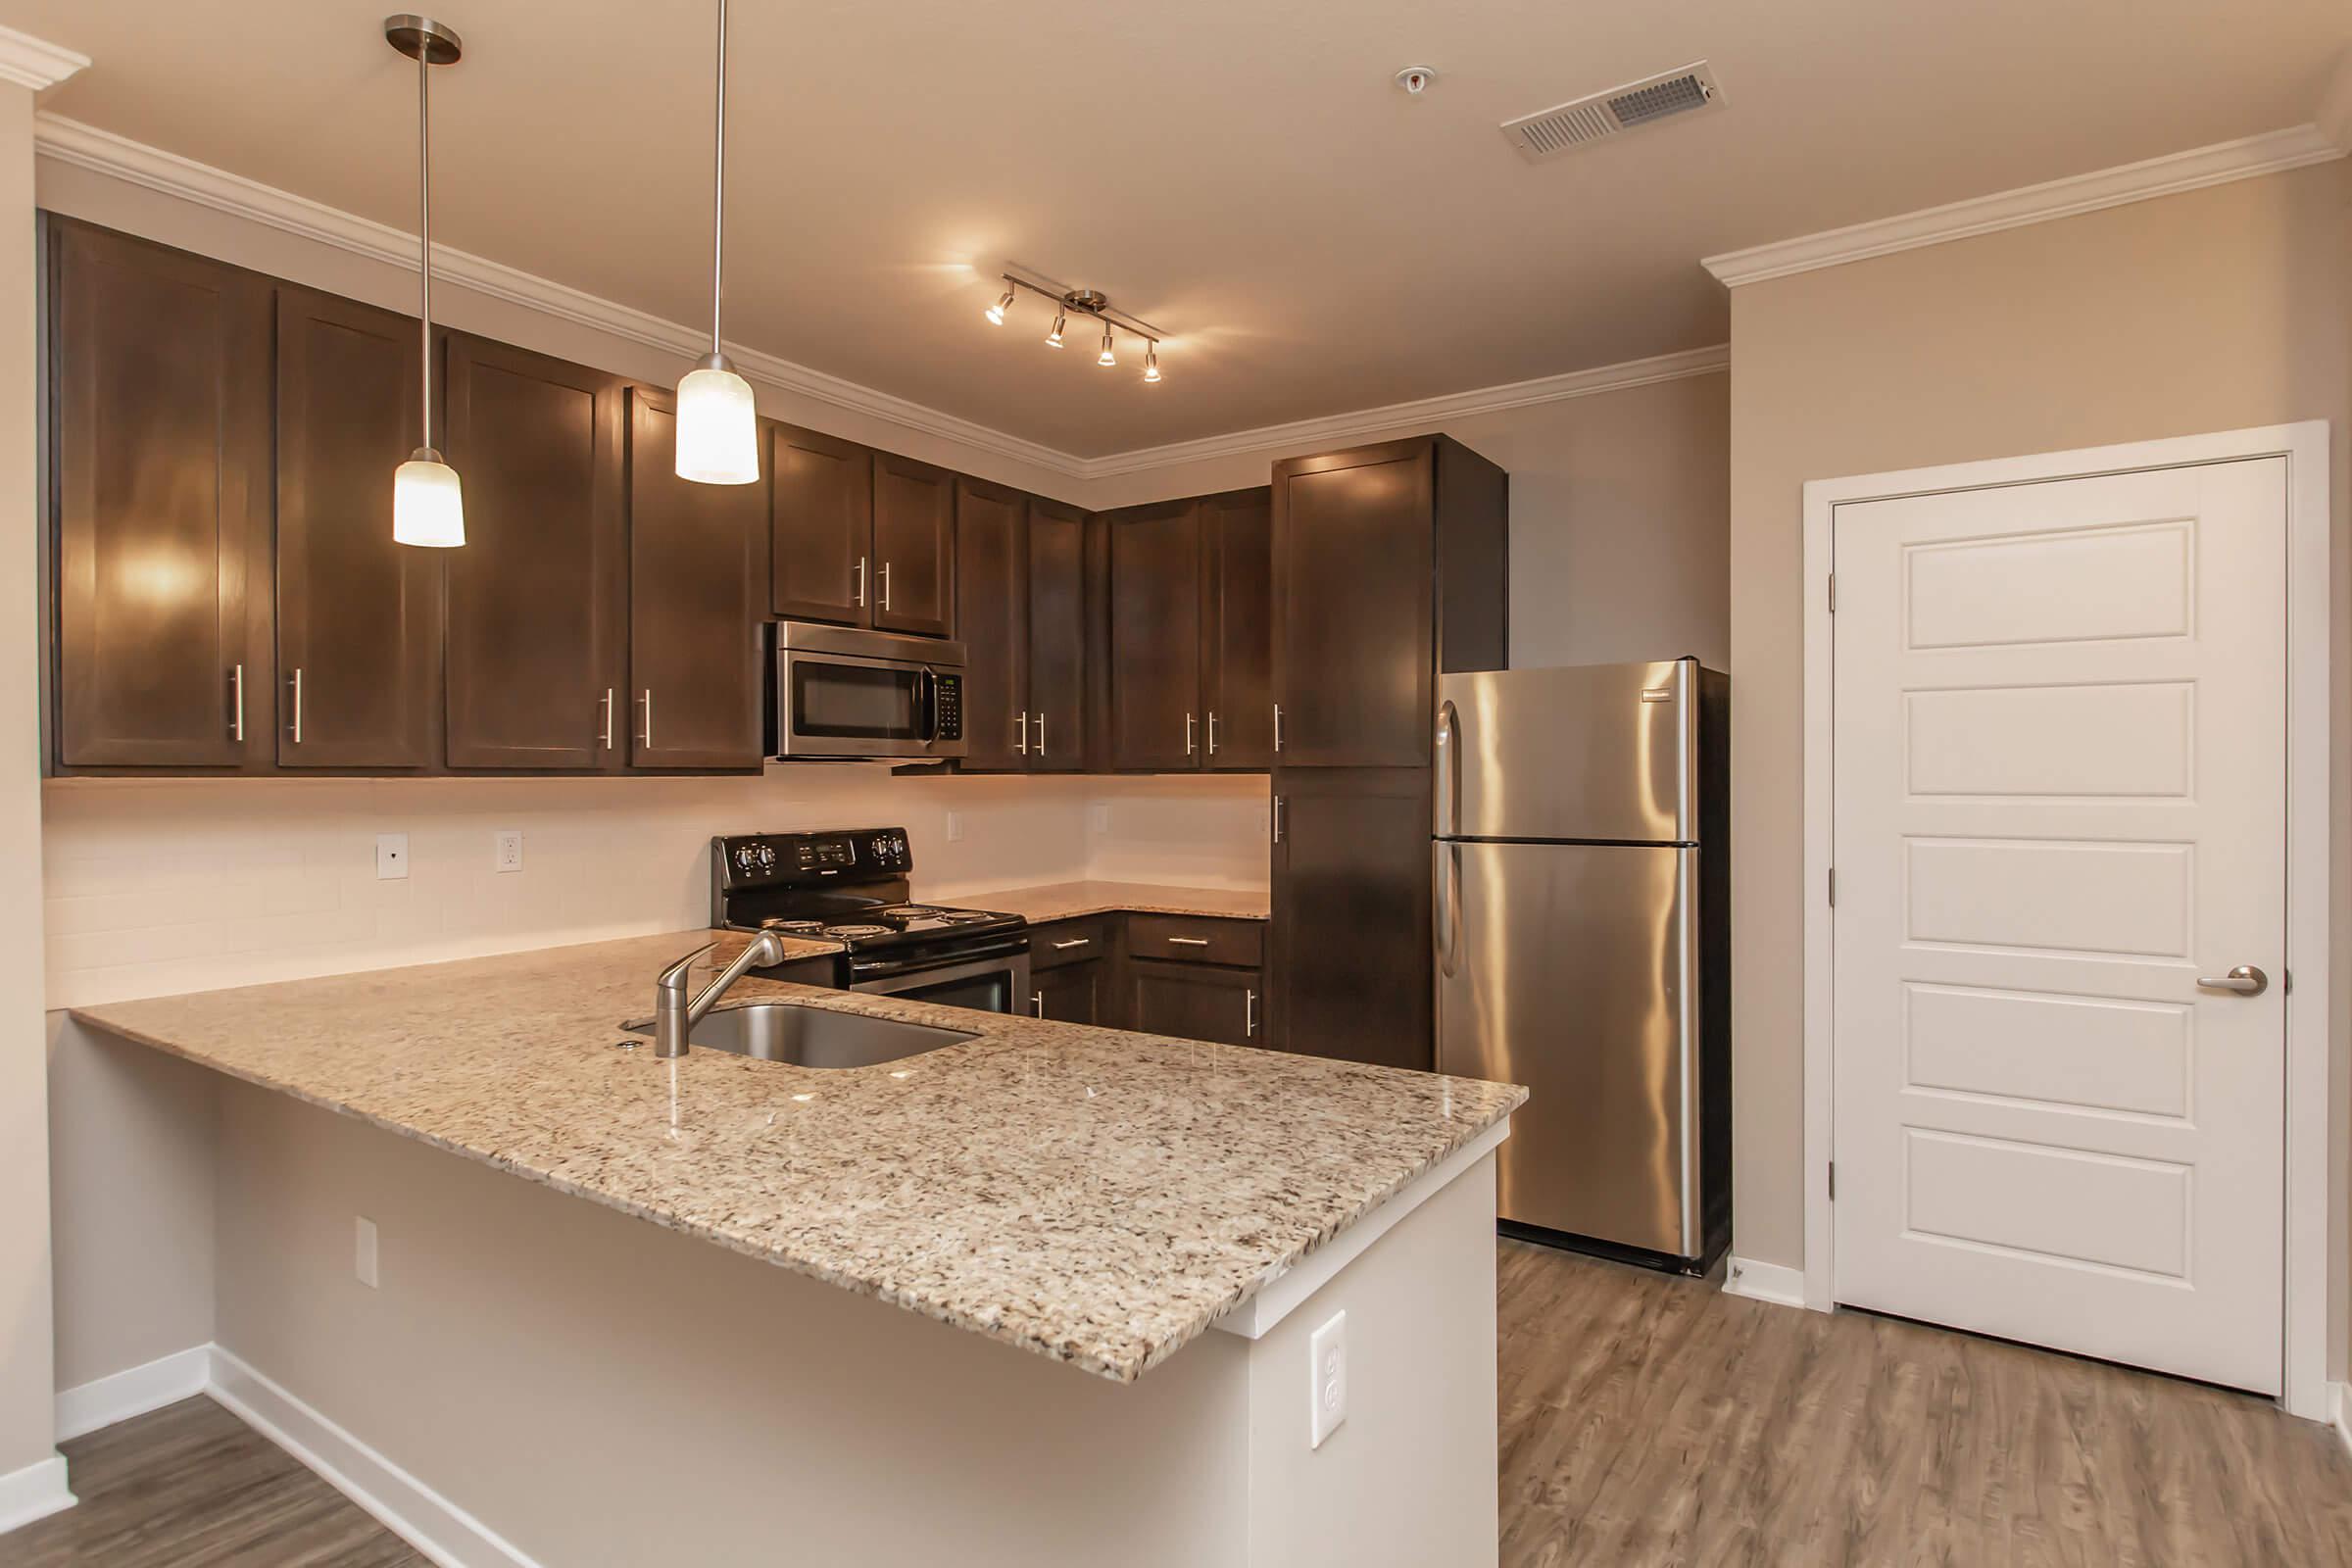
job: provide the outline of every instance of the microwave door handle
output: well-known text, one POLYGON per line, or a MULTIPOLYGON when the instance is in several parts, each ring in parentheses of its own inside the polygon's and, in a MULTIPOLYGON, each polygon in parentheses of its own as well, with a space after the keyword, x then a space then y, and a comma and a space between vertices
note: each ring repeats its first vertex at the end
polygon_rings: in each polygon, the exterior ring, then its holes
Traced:
POLYGON ((935 669, 927 664, 919 667, 917 681, 918 703, 918 739, 925 746, 935 745, 939 737, 938 698, 939 678, 935 669))

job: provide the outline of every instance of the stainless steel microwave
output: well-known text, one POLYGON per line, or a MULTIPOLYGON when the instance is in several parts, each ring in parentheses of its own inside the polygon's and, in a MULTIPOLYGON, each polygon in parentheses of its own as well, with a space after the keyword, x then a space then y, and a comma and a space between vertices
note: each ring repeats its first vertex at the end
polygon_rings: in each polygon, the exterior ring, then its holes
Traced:
POLYGON ((958 759, 966 754, 963 709, 965 648, 960 642, 794 621, 775 621, 773 700, 770 706, 769 755, 781 760, 958 759))

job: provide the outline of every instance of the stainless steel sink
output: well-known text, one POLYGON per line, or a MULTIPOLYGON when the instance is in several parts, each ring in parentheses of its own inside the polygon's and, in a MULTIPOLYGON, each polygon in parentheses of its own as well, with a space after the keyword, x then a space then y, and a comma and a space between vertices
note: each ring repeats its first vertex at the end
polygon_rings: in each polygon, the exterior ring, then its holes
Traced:
MULTIPOLYGON (((689 1032, 688 1045, 808 1067, 833 1068, 872 1065, 916 1055, 975 1038, 975 1034, 787 1003, 762 1003, 711 1010, 689 1032)), ((630 1032, 651 1037, 655 1031, 652 1019, 624 1024, 630 1032)))

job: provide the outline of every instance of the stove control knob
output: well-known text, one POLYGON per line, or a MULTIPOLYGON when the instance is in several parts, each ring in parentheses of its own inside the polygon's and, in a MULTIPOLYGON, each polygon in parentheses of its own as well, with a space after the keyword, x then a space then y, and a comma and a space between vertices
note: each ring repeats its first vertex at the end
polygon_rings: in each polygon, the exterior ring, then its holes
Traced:
POLYGON ((738 868, 747 872, 751 870, 757 860, 754 847, 746 845, 738 847, 734 853, 734 859, 738 868))
POLYGON ((763 871, 772 869, 776 862, 776 853, 772 846, 763 843, 757 847, 756 857, 759 866, 763 871))
POLYGON ((877 859, 886 859, 890 854, 891 842, 887 836, 879 836, 872 841, 871 848, 877 859))
POLYGON ((898 856, 905 857, 907 853, 907 843, 904 837, 900 836, 893 839, 893 849, 898 856))

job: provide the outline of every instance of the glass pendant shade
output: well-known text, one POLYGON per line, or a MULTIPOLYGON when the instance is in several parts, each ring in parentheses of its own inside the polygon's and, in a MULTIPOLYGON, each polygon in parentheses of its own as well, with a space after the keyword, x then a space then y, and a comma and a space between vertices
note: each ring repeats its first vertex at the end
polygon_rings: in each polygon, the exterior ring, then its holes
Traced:
POLYGON ((419 448, 395 470, 393 531, 397 544, 440 548, 462 547, 466 542, 460 476, 431 448, 419 448))
POLYGON ((753 388, 722 360, 715 356, 680 380, 676 394, 675 471, 680 478, 708 484, 749 484, 760 478, 757 416, 753 388))

